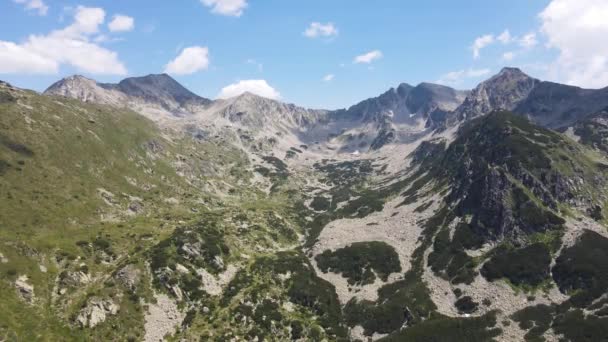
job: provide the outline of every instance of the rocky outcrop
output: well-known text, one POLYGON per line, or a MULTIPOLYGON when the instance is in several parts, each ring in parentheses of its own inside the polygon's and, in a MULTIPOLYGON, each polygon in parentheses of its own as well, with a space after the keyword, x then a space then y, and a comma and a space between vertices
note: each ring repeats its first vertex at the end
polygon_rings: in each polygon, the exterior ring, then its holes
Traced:
POLYGON ((22 275, 16 279, 15 283, 15 287, 19 296, 27 303, 33 303, 35 299, 34 286, 29 283, 29 279, 26 275, 22 275))
POLYGON ((117 281, 119 283, 131 291, 135 291, 141 280, 141 270, 135 265, 131 264, 122 268, 116 273, 114 277, 117 281))
POLYGON ((96 298, 91 298, 87 303, 85 307, 81 309, 76 318, 76 322, 82 327, 93 328, 102 323, 110 316, 116 315, 119 311, 120 307, 111 300, 96 298))
POLYGON ((61 288, 74 287, 81 285, 87 284, 91 282, 91 276, 86 272, 82 270, 76 271, 69 271, 65 270, 59 274, 58 278, 58 282, 61 288))

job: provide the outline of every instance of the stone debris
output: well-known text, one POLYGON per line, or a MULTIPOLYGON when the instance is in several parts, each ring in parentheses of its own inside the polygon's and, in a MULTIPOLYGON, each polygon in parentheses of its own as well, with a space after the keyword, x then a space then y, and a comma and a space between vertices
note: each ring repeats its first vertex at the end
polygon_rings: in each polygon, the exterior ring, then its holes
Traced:
POLYGON ((183 321, 185 315, 179 311, 176 302, 164 294, 155 294, 156 303, 149 305, 148 311, 145 317, 145 331, 144 342, 155 342, 164 341, 165 336, 174 332, 176 327, 183 321))
POLYGON ((203 286, 203 290, 209 294, 213 296, 217 296, 223 294, 223 289, 234 277, 238 271, 237 267, 233 265, 228 265, 225 271, 217 276, 210 273, 204 269, 197 269, 196 272, 201 278, 203 286))
POLYGON ((417 222, 429 216, 439 203, 438 199, 430 198, 426 200, 434 200, 433 204, 423 213, 414 211, 421 203, 415 203, 397 207, 404 199, 397 198, 385 204, 384 210, 369 215, 360 219, 342 219, 331 222, 323 229, 316 244, 313 248, 311 260, 318 276, 328 281, 334 285, 341 303, 345 304, 353 297, 363 300, 375 301, 378 297, 377 290, 385 284, 398 281, 402 274, 410 269, 410 258, 416 247, 422 229, 417 222), (338 274, 330 272, 324 273, 317 268, 315 257, 327 250, 336 250, 351 245, 353 242, 380 241, 393 247, 398 254, 402 271, 390 275, 386 283, 376 277, 375 283, 362 286, 349 286, 347 279, 338 274))

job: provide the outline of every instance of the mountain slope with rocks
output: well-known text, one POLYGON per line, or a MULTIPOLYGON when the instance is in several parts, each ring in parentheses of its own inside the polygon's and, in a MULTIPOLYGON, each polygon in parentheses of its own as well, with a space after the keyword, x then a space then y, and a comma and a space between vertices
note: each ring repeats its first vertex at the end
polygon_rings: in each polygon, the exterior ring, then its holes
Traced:
POLYGON ((141 341, 175 340, 384 341, 451 341, 456 336, 472 341, 593 341, 605 338, 608 283, 608 164, 605 90, 587 90, 536 80, 513 68, 506 68, 468 93, 425 82, 415 87, 405 84, 341 111, 313 110, 247 93, 233 98, 210 101, 194 94, 166 75, 152 75, 104 85, 77 75, 60 81, 41 94, 0 83, 0 237, 0 340, 118 340, 141 341))

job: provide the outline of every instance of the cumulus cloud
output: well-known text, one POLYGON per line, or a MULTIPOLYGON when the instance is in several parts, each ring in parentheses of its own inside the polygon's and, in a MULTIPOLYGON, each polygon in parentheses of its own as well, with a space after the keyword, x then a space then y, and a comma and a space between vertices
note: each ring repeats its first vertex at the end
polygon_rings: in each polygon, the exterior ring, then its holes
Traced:
POLYGON ((475 40, 471 47, 473 54, 474 59, 478 59, 480 56, 480 51, 485 47, 493 43, 494 41, 494 36, 491 34, 486 34, 475 39, 475 40))
POLYGON ((244 9, 248 6, 247 0, 201 0, 202 4, 206 6, 211 8, 212 13, 228 16, 232 16, 239 17, 243 14, 244 9))
POLYGON ((131 17, 124 15, 115 15, 112 20, 108 25, 109 30, 112 32, 123 32, 130 31, 134 29, 134 19, 131 17))
POLYGON ((435 82, 439 84, 450 85, 456 85, 461 84, 464 80, 468 79, 472 79, 479 78, 486 75, 490 74, 491 70, 486 68, 482 69, 475 69, 469 68, 469 69, 450 72, 443 75, 435 82))
POLYGON ((38 74, 50 74, 57 73, 59 69, 59 63, 53 59, 42 56, 21 46, 11 42, 0 41, 0 73, 4 74, 9 73, 38 74))
POLYGON ((328 37, 337 36, 339 32, 337 28, 330 22, 326 24, 323 24, 319 22, 312 22, 309 26, 304 32, 303 35, 309 38, 324 37, 328 37))
POLYGON ((354 62, 356 64, 362 64, 360 63, 368 64, 372 63, 374 61, 379 59, 383 57, 383 53, 379 50, 374 50, 369 52, 355 57, 354 62))
POLYGON ((498 41, 499 41, 503 44, 509 44, 515 38, 513 37, 512 37, 509 30, 504 30, 500 35, 496 37, 498 41))
POLYGON ((35 11, 38 15, 43 16, 47 15, 49 9, 45 2, 41 0, 14 0, 15 3, 21 4, 25 5, 25 9, 29 11, 35 11))
POLYGON ((278 91, 268 84, 266 80, 243 80, 224 87, 218 95, 217 98, 224 99, 238 96, 242 94, 247 92, 255 94, 266 98, 273 99, 280 99, 280 94, 278 91))
POLYGON ((208 69, 209 63, 209 52, 207 47, 195 46, 191 46, 183 49, 179 55, 173 60, 168 63, 165 68, 165 72, 169 74, 180 75, 192 74, 199 71, 208 69))
POLYGON ((604 87, 608 85, 608 46, 605 42, 608 35, 608 2, 604 0, 553 0, 539 15, 541 22, 541 32, 548 38, 548 46, 559 50, 559 56, 550 69, 550 77, 556 80, 585 87, 604 87))
POLYGON ((324 76, 322 80, 325 82, 331 82, 335 77, 335 75, 333 74, 329 74, 325 76, 324 76))
POLYGON ((0 40, 0 72, 5 73, 58 73, 61 65, 69 65, 82 72, 97 74, 110 74, 123 75, 128 72, 118 57, 117 53, 106 49, 91 42, 91 37, 99 32, 99 27, 103 24, 105 17, 105 11, 100 8, 92 8, 79 6, 76 10, 72 24, 60 30, 53 31, 46 35, 30 35, 25 42, 19 44, 0 40))
POLYGON ((538 41, 537 43, 536 33, 532 32, 530 32, 522 37, 518 42, 521 47, 526 48, 531 48, 537 45, 538 41))

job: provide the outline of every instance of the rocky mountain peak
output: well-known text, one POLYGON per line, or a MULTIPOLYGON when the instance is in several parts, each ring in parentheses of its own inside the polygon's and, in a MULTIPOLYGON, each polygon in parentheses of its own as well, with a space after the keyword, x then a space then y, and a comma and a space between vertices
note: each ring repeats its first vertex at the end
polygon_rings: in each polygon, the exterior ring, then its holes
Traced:
POLYGON ((85 77, 81 75, 73 75, 68 77, 67 77, 60 80, 51 85, 45 92, 48 93, 53 93, 57 95, 64 95, 56 93, 66 92, 69 89, 97 87, 97 82, 94 80, 85 77))
POLYGON ((499 73, 496 76, 520 77, 526 77, 530 77, 526 74, 520 69, 516 67, 503 67, 499 73))
POLYGON ((262 130, 271 126, 298 128, 303 128, 316 121, 320 116, 324 115, 327 111, 319 110, 312 110, 300 107, 289 103, 285 103, 258 95, 250 92, 245 92, 237 96, 231 98, 215 101, 214 105, 221 116, 232 122, 237 122, 255 131, 262 130))
POLYGON ((521 101, 525 100, 532 91, 540 82, 540 81, 529 76, 517 68, 505 67, 499 73, 478 85, 467 97, 463 103, 456 111, 455 115, 458 120, 463 120, 483 115, 498 110, 513 110, 521 101))
POLYGON ((85 77, 81 75, 74 75, 65 78, 53 84, 43 92, 48 95, 62 96, 77 99, 85 102, 89 102, 114 105, 118 104, 123 100, 123 96, 119 93, 108 90, 94 80, 85 77))
POLYGON ((116 88, 127 95, 153 101, 157 100, 170 101, 174 101, 180 105, 184 105, 190 103, 205 104, 211 102, 191 92, 167 74, 152 74, 148 76, 128 78, 115 85, 108 85, 112 88, 116 88))

